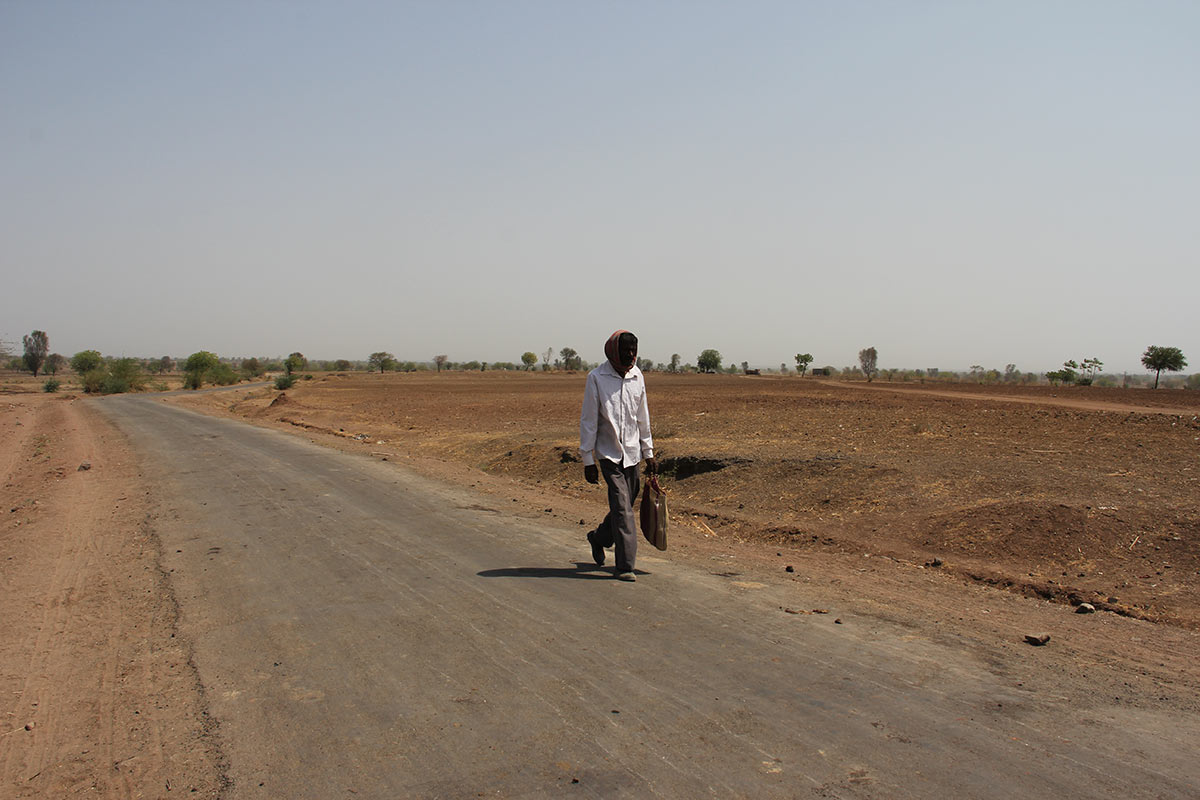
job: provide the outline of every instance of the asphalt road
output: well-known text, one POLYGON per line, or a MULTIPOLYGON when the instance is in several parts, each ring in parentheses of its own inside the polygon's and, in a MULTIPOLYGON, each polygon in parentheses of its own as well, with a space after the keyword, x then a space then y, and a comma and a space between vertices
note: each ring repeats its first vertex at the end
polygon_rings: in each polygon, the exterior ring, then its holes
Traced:
MULTIPOLYGON (((97 405, 127 433, 141 457, 158 510, 154 520, 197 668, 218 727, 234 798, 577 797, 1180 798, 1200 796, 1197 723, 1170 712, 1122 711, 1117 704, 1073 708, 1063 699, 1027 691, 1005 678, 1003 668, 879 620, 858 617, 836 626, 829 616, 784 614, 776 588, 741 585, 642 550, 638 583, 619 583, 590 564, 580 528, 518 518, 499 501, 427 480, 391 462, 332 451, 294 436, 188 412, 149 397, 109 397, 97 405)), ((789 604, 812 609, 821 599, 792 596, 789 604)))

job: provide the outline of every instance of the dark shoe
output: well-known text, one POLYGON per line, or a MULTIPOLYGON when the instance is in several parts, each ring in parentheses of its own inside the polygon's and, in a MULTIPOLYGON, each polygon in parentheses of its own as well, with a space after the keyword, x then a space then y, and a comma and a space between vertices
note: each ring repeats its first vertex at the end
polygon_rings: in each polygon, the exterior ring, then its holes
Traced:
POLYGON ((616 574, 616 578, 621 581, 632 582, 636 581, 636 577, 634 572, 630 571, 628 572, 621 572, 616 574))
POLYGON ((587 533, 587 540, 591 547, 591 551, 594 562, 598 566, 602 566, 605 562, 605 554, 604 549, 596 540, 594 531, 587 533))

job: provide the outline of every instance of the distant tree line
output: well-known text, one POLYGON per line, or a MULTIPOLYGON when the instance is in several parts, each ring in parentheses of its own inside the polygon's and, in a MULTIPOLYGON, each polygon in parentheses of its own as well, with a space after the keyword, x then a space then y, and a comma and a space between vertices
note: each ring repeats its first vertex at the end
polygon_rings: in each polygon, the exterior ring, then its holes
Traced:
MULTIPOLYGON (((96 350, 82 350, 69 359, 51 351, 48 333, 36 329, 22 338, 22 355, 13 357, 10 344, 0 341, 0 364, 11 369, 49 377, 44 389, 54 392, 61 383, 56 376, 69 366, 78 378, 85 393, 109 393, 167 388, 161 377, 181 374, 186 388, 230 384, 274 374, 291 384, 302 370, 323 372, 526 371, 536 369, 540 359, 542 371, 587 371, 597 365, 584 360, 573 347, 547 348, 544 352, 524 351, 516 362, 453 361, 443 353, 427 361, 401 360, 388 351, 373 352, 364 360, 310 360, 297 350, 283 358, 238 357, 222 358, 209 351, 200 351, 181 361, 166 355, 151 359, 105 356, 96 350)), ((1149 377, 1125 374, 1120 376, 1103 373, 1104 362, 1095 357, 1064 361, 1062 368, 1040 373, 1019 370, 1015 364, 1007 364, 1002 371, 975 363, 965 373, 931 368, 919 369, 881 368, 876 347, 859 350, 859 364, 839 369, 831 365, 810 369, 815 376, 895 381, 1073 385, 1134 386, 1150 384, 1149 377)), ((780 363, 778 370, 751 368, 748 362, 726 364, 719 349, 702 349, 694 363, 684 363, 679 353, 672 354, 667 364, 639 356, 637 363, 642 371, 674 373, 761 373, 791 374, 787 363, 780 363)), ((1200 374, 1162 380, 1162 372, 1181 372, 1188 364, 1179 347, 1150 345, 1141 356, 1142 366, 1154 373, 1153 388, 1161 385, 1200 389, 1200 374)), ((795 375, 806 376, 815 360, 811 353, 795 354, 795 375)))

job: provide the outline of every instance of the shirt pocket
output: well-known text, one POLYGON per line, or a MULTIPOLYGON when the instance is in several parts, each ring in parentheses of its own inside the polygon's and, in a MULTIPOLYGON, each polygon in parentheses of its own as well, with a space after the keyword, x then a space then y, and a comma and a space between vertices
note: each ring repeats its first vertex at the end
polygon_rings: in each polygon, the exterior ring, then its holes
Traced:
POLYGON ((625 388, 623 394, 623 398, 626 405, 626 409, 631 416, 636 417, 645 391, 644 385, 639 382, 630 382, 625 388))

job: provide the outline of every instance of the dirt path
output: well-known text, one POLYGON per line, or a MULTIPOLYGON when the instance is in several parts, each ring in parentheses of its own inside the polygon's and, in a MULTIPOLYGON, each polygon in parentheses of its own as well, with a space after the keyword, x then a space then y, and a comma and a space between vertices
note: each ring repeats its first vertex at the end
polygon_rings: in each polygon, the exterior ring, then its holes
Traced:
POLYGON ((1166 405, 1162 406, 1113 401, 1109 395, 1107 399, 1086 399, 1068 396, 1061 396, 1043 391, 1038 394, 1001 394, 996 392, 986 393, 945 389, 921 388, 909 385, 896 385, 855 381, 824 381, 825 385, 852 390, 884 391, 961 400, 965 399, 992 402, 1053 406, 1081 410, 1120 413, 1165 414, 1188 416, 1200 413, 1200 405, 1193 406, 1166 405))
POLYGON ((85 792, 97 797, 214 796, 219 786, 219 771, 197 678, 185 645, 175 635, 175 609, 169 586, 158 567, 158 544, 145 524, 147 502, 135 461, 122 436, 79 400, 45 395, 10 395, 0 398, 0 540, 5 558, 0 563, 0 720, 0 797, 63 797, 85 792))

